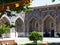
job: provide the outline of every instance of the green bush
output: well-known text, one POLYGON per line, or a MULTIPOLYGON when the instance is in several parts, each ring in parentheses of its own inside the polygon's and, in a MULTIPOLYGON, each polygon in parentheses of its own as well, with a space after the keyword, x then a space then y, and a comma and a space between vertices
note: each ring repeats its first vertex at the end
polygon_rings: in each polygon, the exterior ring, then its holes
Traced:
POLYGON ((57 33, 57 34, 60 38, 60 33, 58 32, 57 33))
POLYGON ((0 26, 0 35, 6 33, 8 33, 8 29, 10 28, 6 27, 5 23, 4 25, 0 26))
POLYGON ((31 33, 29 36, 29 39, 32 41, 34 41, 34 43, 37 43, 38 40, 42 41, 43 37, 41 33, 36 31, 34 31, 32 32, 31 33))
POLYGON ((4 24, 0 26, 0 35, 5 33, 6 35, 8 33, 10 28, 14 27, 16 27, 8 22, 7 22, 5 23, 4 24))

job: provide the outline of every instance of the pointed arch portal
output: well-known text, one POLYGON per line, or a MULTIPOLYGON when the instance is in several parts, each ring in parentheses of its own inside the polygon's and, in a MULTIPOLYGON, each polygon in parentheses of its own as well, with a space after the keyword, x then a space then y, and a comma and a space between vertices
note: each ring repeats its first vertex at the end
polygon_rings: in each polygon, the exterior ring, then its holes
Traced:
POLYGON ((44 33, 46 31, 51 32, 49 31, 54 30, 54 22, 52 18, 48 17, 44 20, 44 33))
POLYGON ((23 25, 23 21, 19 18, 18 18, 15 23, 15 29, 18 34, 18 37, 24 36, 22 35, 23 31, 23 27, 24 29, 23 25))
POLYGON ((44 26, 43 27, 44 37, 54 37, 54 29, 55 31, 54 26, 54 19, 52 17, 48 16, 44 19, 44 24, 43 22, 44 26))

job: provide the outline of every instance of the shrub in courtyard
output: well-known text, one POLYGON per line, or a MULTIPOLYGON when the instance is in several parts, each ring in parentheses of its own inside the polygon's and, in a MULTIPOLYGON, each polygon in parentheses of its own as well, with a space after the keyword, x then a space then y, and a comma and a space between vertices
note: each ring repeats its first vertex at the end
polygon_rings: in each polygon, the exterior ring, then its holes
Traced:
POLYGON ((0 26, 0 34, 7 33, 8 33, 8 27, 5 26, 7 25, 4 25, 0 26))
POLYGON ((4 25, 0 26, 0 37, 3 33, 4 34, 8 33, 8 29, 10 28, 6 27, 5 23, 4 25))
POLYGON ((41 33, 36 31, 35 31, 31 32, 31 34, 29 35, 29 39, 32 41, 34 41, 34 43, 37 43, 38 40, 42 41, 43 39, 43 37, 41 33))
POLYGON ((58 31, 57 35, 60 37, 60 33, 58 31))
POLYGON ((5 23, 4 24, 0 26, 0 37, 4 36, 3 35, 3 34, 7 34, 8 33, 10 28, 14 27, 16 27, 8 22, 7 22, 5 23))

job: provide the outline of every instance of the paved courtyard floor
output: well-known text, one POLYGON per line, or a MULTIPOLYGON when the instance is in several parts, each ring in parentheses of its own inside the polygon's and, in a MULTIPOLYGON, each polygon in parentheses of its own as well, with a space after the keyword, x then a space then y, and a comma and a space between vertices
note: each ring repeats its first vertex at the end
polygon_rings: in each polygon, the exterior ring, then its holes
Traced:
MULTIPOLYGON (((21 37, 19 38, 6 38, 0 39, 1 40, 16 40, 14 41, 18 43, 19 44, 17 45, 22 44, 33 42, 29 40, 29 39, 25 37, 21 37)), ((43 41, 39 41, 37 42, 47 43, 51 43, 55 42, 56 43, 60 43, 60 38, 43 38, 43 41)))

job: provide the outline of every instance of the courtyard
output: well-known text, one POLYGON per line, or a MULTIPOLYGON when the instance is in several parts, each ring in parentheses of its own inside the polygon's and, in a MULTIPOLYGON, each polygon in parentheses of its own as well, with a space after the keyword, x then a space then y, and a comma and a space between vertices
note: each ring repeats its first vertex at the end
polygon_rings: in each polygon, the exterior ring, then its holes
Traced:
POLYGON ((13 1, 11 0, 9 1, 5 0, 7 1, 1 0, 0 3, 1 4, 0 7, 0 44, 3 45, 29 45, 27 44, 32 43, 30 45, 32 44, 33 45, 33 43, 36 43, 36 45, 39 44, 37 45, 42 45, 40 44, 45 45, 60 45, 60 1, 58 0, 49 0, 51 1, 47 0, 48 1, 44 0, 45 1, 39 0, 38 1, 36 0, 31 1, 33 0, 20 0, 22 1, 18 0, 13 1), (30 34, 34 31, 40 32, 38 33, 34 33, 34 35, 32 34, 30 34), (32 35, 32 37, 29 38, 29 36, 31 36, 32 35), (41 33, 41 35, 37 35, 40 34, 41 33), (43 44, 44 43, 46 44, 43 44))
MULTIPOLYGON (((0 41, 5 40, 15 40, 15 42, 19 45, 28 43, 32 43, 34 41, 31 41, 26 37, 21 38, 23 37, 19 38, 6 38, 0 39, 0 41)), ((43 41, 38 41, 38 43, 60 43, 60 38, 43 38, 43 41)))

